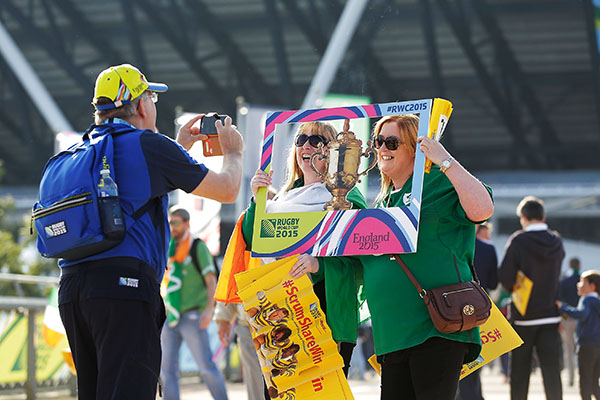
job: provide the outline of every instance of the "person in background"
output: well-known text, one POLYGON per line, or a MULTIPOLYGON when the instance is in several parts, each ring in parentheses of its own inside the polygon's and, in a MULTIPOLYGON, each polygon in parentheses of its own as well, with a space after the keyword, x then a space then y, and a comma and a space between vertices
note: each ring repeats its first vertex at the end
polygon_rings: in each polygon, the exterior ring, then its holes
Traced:
POLYGON ((577 338, 580 390, 581 400, 591 400, 593 394, 596 400, 600 400, 600 388, 599 384, 600 372, 600 271, 596 270, 589 270, 582 273, 578 285, 578 293, 581 298, 576 308, 559 301, 557 303, 561 313, 565 313, 578 321, 576 330, 577 338))
POLYGON ((61 271, 58 301, 61 318, 65 328, 77 372, 78 395, 80 399, 126 399, 155 400, 161 364, 161 348, 160 337, 165 318, 165 311, 159 288, 166 266, 170 232, 167 215, 168 193, 176 189, 222 202, 235 202, 241 184, 243 139, 229 117, 215 123, 224 155, 222 168, 218 173, 195 161, 187 152, 198 140, 205 140, 209 137, 200 133, 197 123, 205 114, 200 114, 180 127, 175 141, 157 132, 156 124, 158 93, 167 91, 166 84, 149 82, 139 69, 129 64, 108 67, 97 76, 92 103, 95 108, 93 131, 99 135, 113 134, 114 146, 113 165, 122 211, 137 221, 128 226, 123 241, 109 250, 76 261, 58 260, 61 271))
POLYGON ((263 378, 259 362, 248 323, 244 315, 243 305, 232 303, 226 305, 221 302, 217 302, 214 317, 218 327, 218 333, 221 343, 226 346, 229 344, 232 326, 235 322, 235 330, 240 357, 242 370, 242 376, 247 392, 248 400, 263 400, 269 398, 263 378))
MULTIPOLYGON (((217 300, 214 318, 218 326, 218 333, 221 343, 226 346, 230 340, 231 328, 235 323, 235 330, 241 362, 242 372, 242 377, 247 389, 248 400, 271 400, 269 390, 262 374, 261 367, 255 348, 251 330, 242 303, 227 303, 222 297, 228 297, 222 294, 220 297, 214 296, 217 300)), ((238 258, 230 255, 236 252, 246 253, 246 244, 230 239, 223 262, 223 268, 227 268, 226 262, 232 264, 236 261, 241 264, 235 267, 243 267, 246 271, 249 266, 245 264, 250 261, 243 256, 238 258)), ((243 236, 240 229, 244 212, 239 218, 231 237, 243 236)), ((223 282, 228 282, 231 277, 231 272, 222 273, 219 278, 225 281, 218 281, 217 284, 228 286, 223 282)), ((267 199, 271 200, 278 192, 272 188, 268 188, 267 199)), ((237 287, 231 291, 237 293, 237 287)), ((290 392, 292 397, 294 392, 290 392)))
POLYGON ((565 254, 561 238, 557 232, 548 229, 543 201, 533 196, 525 196, 516 207, 522 230, 515 231, 508 240, 504 257, 499 270, 499 279, 506 291, 512 293, 519 271, 532 280, 533 284, 525 315, 521 314, 512 304, 509 311, 510 319, 515 330, 524 343, 511 352, 510 375, 511 400, 524 400, 528 398, 529 383, 532 366, 533 351, 535 348, 538 357, 543 379, 545 393, 548 400, 562 400, 562 388, 560 372, 561 343, 558 329, 561 319, 556 304, 561 267, 565 254))
MULTIPOLYGON (((356 343, 359 320, 358 310, 360 305, 358 297, 361 287, 362 266, 357 258, 345 257, 314 257, 308 254, 301 254, 289 273, 294 279, 310 272, 313 287, 332 333, 333 338, 338 344, 338 349, 344 361, 343 373, 347 376, 352 353, 356 343)), ((267 201, 266 212, 284 212, 323 211, 324 204, 331 199, 331 195, 317 174, 310 166, 311 156, 321 143, 326 150, 328 142, 335 140, 338 132, 330 122, 313 121, 300 124, 294 139, 295 146, 291 148, 288 157, 287 177, 283 188, 271 201, 267 201)), ((252 201, 244 216, 242 229, 247 248, 251 250, 253 224, 256 204, 252 201)), ((251 181, 251 188, 255 199, 259 187, 268 187, 273 184, 271 176, 259 169, 251 181)), ((366 200, 356 187, 347 194, 347 199, 353 203, 353 208, 367 208, 366 200)), ((326 161, 315 157, 314 163, 321 173, 325 173, 326 161)))
POLYGON ((372 329, 371 320, 369 319, 362 324, 359 328, 359 333, 362 337, 362 348, 363 356, 366 362, 366 372, 371 376, 375 376, 376 372, 371 368, 369 368, 368 360, 375 354, 374 345, 372 329))
POLYGON ((349 373, 348 378, 352 379, 365 380, 365 373, 367 369, 367 359, 365 358, 363 349, 366 332, 365 333, 364 323, 358 327, 358 331, 357 344, 352 354, 351 361, 351 368, 349 369, 349 373))
MULTIPOLYGON (((498 286, 498 261, 495 248, 491 240, 492 224, 487 221, 477 225, 476 232, 474 260, 474 267, 478 278, 482 287, 490 294, 498 286)), ((482 369, 478 369, 462 379, 459 384, 459 390, 457 400, 483 400, 480 374, 482 369)))
MULTIPOLYGON (((451 157, 441 143, 426 137, 418 137, 419 116, 412 114, 385 116, 376 123, 373 134, 381 177, 381 187, 375 203, 379 207, 404 207, 410 203, 416 150, 420 151, 435 164, 424 177, 417 249, 417 253, 401 254, 401 258, 424 288, 432 288, 472 279, 471 267, 475 243, 475 225, 491 217, 494 207, 490 189, 469 173, 458 161, 451 157)), ((364 286, 371 317, 377 361, 381 364, 381 399, 455 400, 462 364, 475 360, 481 351, 479 328, 448 334, 436 330, 423 300, 396 260, 388 256, 361 256, 364 268, 364 286)))
MULTIPOLYGON (((493 299, 495 304, 504 317, 508 320, 509 318, 508 312, 511 302, 511 293, 507 292, 500 284, 497 291, 494 294, 493 299)), ((509 381, 510 374, 509 370, 510 366, 510 351, 501 355, 499 359, 500 367, 502 373, 504 377, 504 383, 508 383, 509 381)))
POLYGON ((489 294, 498 287, 498 261, 495 247, 491 239, 491 235, 493 228, 492 224, 486 221, 478 225, 476 229, 476 236, 474 260, 474 266, 481 285, 489 294))
POLYGON ((167 310, 167 321, 163 329, 162 336, 163 355, 161 369, 165 400, 179 400, 179 351, 184 340, 199 368, 200 375, 215 400, 226 400, 227 396, 224 378, 212 359, 207 327, 211 322, 215 303, 214 296, 216 285, 216 268, 213 258, 203 240, 192 238, 190 230, 190 214, 184 208, 176 208, 170 212, 169 222, 172 236, 169 251, 169 268, 166 277, 165 303, 167 310))
MULTIPOLYGON (((575 356, 575 330, 578 322, 574 319, 564 312, 560 330, 563 348, 563 360, 568 372, 568 382, 569 386, 574 386, 575 356)), ((560 281, 559 286, 558 300, 572 307, 576 307, 579 301, 578 288, 578 284, 580 280, 580 260, 577 258, 571 258, 569 262, 571 273, 560 281)))

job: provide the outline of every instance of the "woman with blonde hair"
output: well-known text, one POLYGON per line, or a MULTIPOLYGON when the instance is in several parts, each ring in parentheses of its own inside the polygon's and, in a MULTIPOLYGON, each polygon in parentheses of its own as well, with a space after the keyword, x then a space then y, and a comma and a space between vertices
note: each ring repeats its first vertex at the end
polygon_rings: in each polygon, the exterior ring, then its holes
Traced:
MULTIPOLYGON (((362 290, 362 265, 356 258, 344 257, 317 257, 307 254, 301 254, 289 273, 292 277, 297 278, 309 272, 317 296, 324 312, 334 340, 338 343, 338 349, 344 360, 344 373, 347 374, 353 349, 356 343, 359 320, 358 310, 360 305, 358 295, 362 290)), ((329 142, 335 140, 337 132, 334 126, 328 122, 315 121, 302 123, 295 134, 294 144, 289 153, 286 179, 283 187, 272 200, 267 201, 266 212, 291 212, 322 211, 325 203, 331 200, 331 195, 317 174, 310 166, 311 157, 321 143, 326 149, 329 142)), ((244 217, 242 230, 249 250, 251 245, 256 203, 252 201, 244 217)), ((251 181, 251 188, 255 199, 258 187, 269 187, 272 183, 271 176, 259 169, 251 181)), ((354 188, 348 194, 347 199, 353 203, 353 208, 367 208, 366 201, 358 189, 354 188)), ((314 162, 315 166, 321 173, 325 173, 326 161, 315 157, 314 162)))
MULTIPOLYGON (((376 207, 402 207, 410 204, 415 156, 416 151, 422 151, 433 163, 430 173, 425 174, 422 193, 417 252, 399 256, 425 290, 472 279, 470 266, 473 262, 476 223, 488 219, 493 213, 494 208, 490 189, 475 178, 449 154, 442 144, 427 137, 417 137, 419 121, 418 115, 406 114, 384 117, 377 122, 373 135, 381 177, 381 188, 376 200, 376 207)), ((423 300, 396 260, 387 256, 361 256, 364 267, 364 285, 370 312, 377 360, 381 365, 381 399, 454 400, 463 363, 476 360, 481 348, 479 328, 449 334, 436 331, 423 300)))

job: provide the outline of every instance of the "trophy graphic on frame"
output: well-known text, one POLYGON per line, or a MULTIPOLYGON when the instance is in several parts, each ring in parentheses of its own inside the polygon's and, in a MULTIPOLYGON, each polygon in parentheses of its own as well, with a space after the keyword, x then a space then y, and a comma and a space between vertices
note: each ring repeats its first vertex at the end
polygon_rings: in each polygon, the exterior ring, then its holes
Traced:
POLYGON ((324 205, 324 210, 348 210, 352 208, 352 203, 346 199, 346 195, 360 180, 359 178, 364 175, 375 166, 377 159, 375 151, 370 140, 368 141, 366 150, 362 153, 362 141, 356 137, 354 133, 349 130, 350 121, 347 118, 344 123, 343 131, 338 134, 335 140, 328 143, 326 152, 322 143, 320 143, 317 151, 312 154, 310 164, 312 168, 325 184, 326 187, 332 195, 332 199, 324 205), (363 171, 359 173, 358 171, 362 157, 369 158, 371 154, 374 156, 370 165, 363 171), (326 173, 323 173, 316 168, 314 164, 315 156, 321 160, 326 159, 326 173))

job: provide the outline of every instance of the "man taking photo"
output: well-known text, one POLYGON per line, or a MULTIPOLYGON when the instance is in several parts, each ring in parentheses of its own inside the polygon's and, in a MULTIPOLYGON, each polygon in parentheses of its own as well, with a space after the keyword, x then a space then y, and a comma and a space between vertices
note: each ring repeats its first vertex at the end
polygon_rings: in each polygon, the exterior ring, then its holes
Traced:
POLYGON ((97 79, 92 103, 95 108, 94 123, 88 131, 95 137, 113 134, 114 156, 111 171, 116 181, 120 203, 127 224, 123 240, 116 247, 76 260, 60 259, 59 309, 72 352, 77 373, 79 399, 155 399, 161 364, 160 334, 165 318, 165 311, 159 288, 165 269, 170 235, 167 215, 168 193, 179 188, 189 193, 227 203, 236 200, 241 181, 243 140, 229 117, 215 123, 224 155, 223 166, 220 172, 213 171, 191 158, 187 152, 198 140, 208 139, 195 125, 204 115, 198 115, 180 128, 175 141, 157 132, 156 124, 158 93, 167 92, 166 84, 148 82, 142 72, 129 63, 102 70, 97 79))

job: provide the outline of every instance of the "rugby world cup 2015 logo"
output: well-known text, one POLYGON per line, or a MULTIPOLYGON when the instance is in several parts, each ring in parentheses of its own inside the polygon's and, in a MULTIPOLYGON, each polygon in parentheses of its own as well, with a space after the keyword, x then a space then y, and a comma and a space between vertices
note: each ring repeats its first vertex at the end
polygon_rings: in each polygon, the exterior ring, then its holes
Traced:
POLYGON ((260 237, 263 238, 273 238, 275 237, 276 227, 276 219, 262 219, 261 222, 260 237))
POLYGON ((284 218, 266 219, 261 220, 260 238, 291 238, 298 237, 299 222, 299 218, 289 217, 284 218))
POLYGON ((58 222, 44 227, 44 230, 46 234, 46 237, 49 238, 55 237, 66 234, 68 232, 65 221, 60 221, 58 222))

